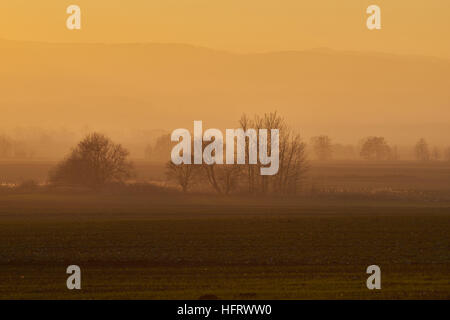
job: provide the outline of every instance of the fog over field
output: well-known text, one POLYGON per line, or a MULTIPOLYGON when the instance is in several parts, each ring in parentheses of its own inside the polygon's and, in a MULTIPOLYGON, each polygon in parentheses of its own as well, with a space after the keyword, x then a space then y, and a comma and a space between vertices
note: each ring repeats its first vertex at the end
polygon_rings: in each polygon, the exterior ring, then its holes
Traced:
POLYGON ((450 0, 435 0, 320 1, 274 0, 172 0, 156 1, 78 0, 70 5, 64 1, 44 0, 36 1, 0 1, 0 299, 232 299, 241 300, 294 299, 450 299, 450 54, 449 29, 450 0))

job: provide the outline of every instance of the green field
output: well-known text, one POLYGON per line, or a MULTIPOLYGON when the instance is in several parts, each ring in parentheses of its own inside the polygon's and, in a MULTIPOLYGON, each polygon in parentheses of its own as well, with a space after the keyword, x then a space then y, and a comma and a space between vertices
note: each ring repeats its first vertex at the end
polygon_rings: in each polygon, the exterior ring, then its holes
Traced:
POLYGON ((0 195, 0 298, 65 299, 134 298, 155 299, 196 299, 204 295, 214 295, 222 299, 356 299, 450 299, 450 203, 442 202, 305 199, 268 199, 237 197, 218 197, 210 195, 171 196, 127 195, 68 195, 43 193, 0 195), (66 267, 72 263, 82 268, 82 291, 66 290, 66 267), (382 289, 371 291, 366 288, 366 267, 373 264, 381 266, 382 289))

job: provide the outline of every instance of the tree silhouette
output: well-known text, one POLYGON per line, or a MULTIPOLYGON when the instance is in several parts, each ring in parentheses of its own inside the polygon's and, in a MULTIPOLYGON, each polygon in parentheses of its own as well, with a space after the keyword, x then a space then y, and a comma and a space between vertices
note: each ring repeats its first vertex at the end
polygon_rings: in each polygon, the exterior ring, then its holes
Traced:
POLYGON ((112 182, 121 182, 130 177, 132 170, 132 164, 127 159, 129 152, 119 144, 113 143, 110 139, 103 135, 98 133, 93 133, 88 135, 74 148, 69 156, 57 165, 57 166, 50 174, 50 182, 57 184, 82 185, 94 188, 98 188, 112 182))
POLYGON ((447 147, 446 151, 445 149, 445 156, 444 154, 445 160, 446 160, 450 162, 450 147, 447 147))
POLYGON ((318 160, 322 161, 326 161, 331 160, 332 156, 332 149, 331 140, 328 136, 324 135, 322 135, 311 138, 312 146, 315 154, 318 160))
POLYGON ((417 160, 422 161, 426 161, 430 160, 430 153, 428 144, 424 138, 422 138, 416 143, 415 148, 415 155, 417 160))
POLYGON ((364 159, 369 160, 385 160, 390 158, 391 154, 391 149, 387 143, 384 137, 369 137, 364 140, 362 145, 360 154, 364 159))

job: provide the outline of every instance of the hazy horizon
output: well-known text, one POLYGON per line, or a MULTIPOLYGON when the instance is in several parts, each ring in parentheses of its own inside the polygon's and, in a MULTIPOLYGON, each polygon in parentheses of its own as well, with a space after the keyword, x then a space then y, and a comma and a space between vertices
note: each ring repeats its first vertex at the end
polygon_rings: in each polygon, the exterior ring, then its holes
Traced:
POLYGON ((231 128, 236 126, 242 113, 254 114, 277 111, 306 138, 324 133, 341 143, 356 143, 365 136, 382 135, 394 144, 412 144, 422 136, 437 144, 448 144, 447 139, 450 133, 450 110, 449 106, 450 60, 427 57, 394 55, 380 53, 352 52, 329 49, 241 54, 182 44, 59 44, 0 40, 3 58, 0 79, 3 91, 0 100, 3 116, 0 121, 3 130, 9 131, 17 127, 63 128, 78 131, 88 127, 93 131, 162 130, 169 132, 179 127, 191 127, 194 120, 203 120, 206 127, 231 128))
POLYGON ((450 133, 450 42, 443 41, 445 30, 450 30, 450 2, 442 0, 429 0, 426 6, 420 0, 376 1, 381 10, 382 29, 369 31, 366 26, 367 8, 372 1, 350 0, 342 3, 328 0, 306 3, 290 0, 273 1, 261 0, 214 2, 203 0, 151 2, 138 0, 123 5, 120 0, 76 1, 81 10, 82 30, 66 29, 67 7, 73 2, 49 0, 31 3, 20 0, 0 3, 0 133, 14 134, 21 130, 59 132, 65 130, 78 137, 88 131, 104 132, 118 140, 137 140, 141 145, 149 132, 170 132, 177 128, 192 128, 193 120, 202 120, 206 128, 235 128, 242 113, 251 115, 277 111, 307 141, 313 136, 328 135, 337 143, 355 145, 366 136, 384 136, 391 145, 412 145, 423 136, 431 145, 447 146, 450 133))
POLYGON ((58 42, 100 42, 104 43, 135 42, 186 43, 235 52, 254 52, 300 50, 311 48, 331 47, 341 50, 387 52, 405 54, 427 55, 450 58, 450 45, 448 41, 443 41, 442 30, 450 30, 448 15, 450 4, 447 0, 430 0, 425 3, 421 0, 379 0, 375 2, 368 0, 350 0, 343 2, 324 0, 317 2, 301 2, 293 0, 282 0, 275 2, 268 0, 258 0, 215 2, 204 0, 149 2, 141 0, 135 0, 124 5, 120 0, 76 1, 82 10, 82 29, 75 32, 65 29, 66 8, 73 3, 69 1, 44 0, 37 2, 19 0, 0 3, 0 37, 10 39, 58 42), (382 29, 375 32, 367 30, 365 23, 367 6, 377 4, 381 9, 382 29))
POLYGON ((220 317, 258 314, 278 316, 279 310, 298 313, 297 299, 448 299, 450 295, 450 78, 450 0, 332 0, 310 1, 286 0, 167 0, 159 1, 137 0, 13 0, 0 3, 0 299, 176 299, 174 305, 156 303, 170 317, 220 317), (290 310, 272 305, 271 300, 290 300, 290 310), (219 301, 236 300, 238 304, 223 304, 219 301))

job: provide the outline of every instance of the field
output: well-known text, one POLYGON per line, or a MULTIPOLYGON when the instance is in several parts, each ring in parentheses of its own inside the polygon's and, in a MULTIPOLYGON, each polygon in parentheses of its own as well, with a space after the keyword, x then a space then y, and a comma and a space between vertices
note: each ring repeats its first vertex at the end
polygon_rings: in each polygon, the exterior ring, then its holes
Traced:
MULTIPOLYGON (((450 162, 443 162, 421 163, 413 161, 377 162, 355 161, 334 161, 329 163, 311 162, 307 178, 307 184, 316 186, 341 187, 352 190, 376 188, 389 188, 410 189, 426 191, 437 191, 450 193, 450 162)), ((44 181, 48 175, 48 171, 58 162, 45 160, 0 161, 0 183, 13 183, 31 179, 38 181, 44 181)), ((157 163, 139 160, 135 160, 134 165, 136 169, 136 179, 144 181, 151 180, 160 181, 165 179, 165 168, 163 163, 157 163)))
MULTIPOLYGON (((205 295, 214 295, 221 299, 450 299, 450 202, 425 200, 395 200, 302 197, 292 198, 263 198, 239 196, 222 197, 209 195, 84 194, 18 193, 0 195, 0 298, 63 299, 79 298, 84 299, 197 299, 205 295), (82 272, 82 291, 69 291, 66 287, 66 267, 72 264, 80 265, 82 272), (373 264, 381 267, 382 290, 366 289, 366 267, 373 264)), ((315 169, 314 178, 335 186, 344 185, 357 189, 387 187, 393 178, 401 188, 418 186, 424 191, 437 190, 447 193, 449 170, 411 167, 404 169, 374 165, 373 170, 343 168, 336 170, 337 164, 327 171, 315 169)))

